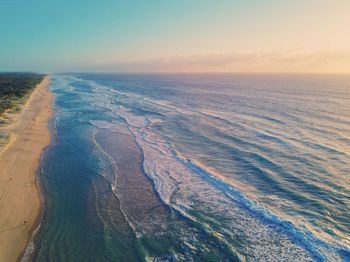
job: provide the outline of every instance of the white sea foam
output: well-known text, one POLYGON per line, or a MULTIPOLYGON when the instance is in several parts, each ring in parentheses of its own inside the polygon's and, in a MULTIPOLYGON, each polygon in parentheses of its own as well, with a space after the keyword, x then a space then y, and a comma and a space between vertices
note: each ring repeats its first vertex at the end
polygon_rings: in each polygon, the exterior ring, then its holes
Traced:
MULTIPOLYGON (((197 219, 190 213, 202 210, 209 214, 207 219, 214 219, 215 214, 223 217, 226 223, 221 232, 215 231, 210 224, 199 220, 205 228, 219 239, 226 242, 230 246, 223 234, 233 239, 240 236, 254 243, 249 247, 245 246, 244 250, 238 250, 242 253, 249 253, 250 256, 257 257, 266 257, 266 259, 276 259, 282 255, 294 259, 298 257, 304 260, 312 260, 308 253, 304 251, 301 247, 291 241, 287 235, 281 238, 281 232, 277 233, 268 225, 263 224, 256 218, 250 215, 235 202, 190 169, 185 165, 174 158, 174 149, 170 147, 166 141, 154 133, 150 134, 146 126, 141 127, 131 121, 135 119, 139 120, 126 111, 121 112, 117 112, 126 119, 130 125, 130 130, 135 136, 144 153, 144 167, 145 171, 155 183, 155 188, 159 193, 163 201, 191 219, 197 219), (281 243, 289 248, 288 256, 281 247, 281 243), (203 204, 198 207, 198 201, 203 204), (275 243, 272 239, 276 239, 275 243)), ((231 249, 236 249, 232 245, 231 249)))

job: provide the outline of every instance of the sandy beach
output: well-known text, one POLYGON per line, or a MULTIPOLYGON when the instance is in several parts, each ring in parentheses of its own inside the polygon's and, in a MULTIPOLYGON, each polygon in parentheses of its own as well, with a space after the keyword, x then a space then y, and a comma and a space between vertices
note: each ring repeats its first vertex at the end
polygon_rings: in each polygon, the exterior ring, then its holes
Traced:
POLYGON ((36 177, 42 152, 50 144, 50 134, 48 126, 48 121, 51 115, 51 106, 53 97, 48 88, 50 80, 47 76, 40 85, 38 85, 26 102, 20 114, 14 116, 13 124, 2 127, 0 131, 5 131, 11 133, 11 138, 10 142, 0 153, 0 261, 16 261, 20 257, 24 250, 40 217, 41 205, 41 201, 39 189, 36 177))

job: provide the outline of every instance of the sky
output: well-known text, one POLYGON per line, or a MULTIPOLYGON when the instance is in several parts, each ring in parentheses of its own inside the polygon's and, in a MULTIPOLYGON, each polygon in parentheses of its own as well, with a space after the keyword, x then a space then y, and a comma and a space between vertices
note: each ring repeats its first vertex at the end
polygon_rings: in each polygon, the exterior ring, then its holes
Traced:
POLYGON ((108 72, 233 72, 350 73, 350 0, 344 0, 171 0, 82 0, 78 1, 66 0, 0 0, 0 71, 76 72, 85 71, 108 72))

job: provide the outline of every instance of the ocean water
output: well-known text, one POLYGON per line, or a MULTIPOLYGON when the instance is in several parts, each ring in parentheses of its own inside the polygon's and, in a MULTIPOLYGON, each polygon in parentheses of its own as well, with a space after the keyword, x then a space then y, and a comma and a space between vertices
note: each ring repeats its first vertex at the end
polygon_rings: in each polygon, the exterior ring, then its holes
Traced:
POLYGON ((74 74, 53 76, 51 89, 55 96, 55 116, 52 122, 53 142, 42 158, 41 178, 46 206, 44 217, 35 242, 34 261, 284 261, 350 261, 350 76, 314 75, 203 75, 74 74))

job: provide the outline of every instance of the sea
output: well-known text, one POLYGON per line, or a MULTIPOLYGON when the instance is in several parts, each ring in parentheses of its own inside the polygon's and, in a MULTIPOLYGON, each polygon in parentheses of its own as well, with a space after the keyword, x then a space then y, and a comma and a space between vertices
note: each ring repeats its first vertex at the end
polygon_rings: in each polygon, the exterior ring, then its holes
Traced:
POLYGON ((246 74, 87 74, 58 74, 51 77, 51 90, 55 98, 51 123, 52 143, 42 156, 40 178, 45 207, 42 221, 35 236, 31 258, 35 261, 263 261, 350 261, 350 75, 246 74))

